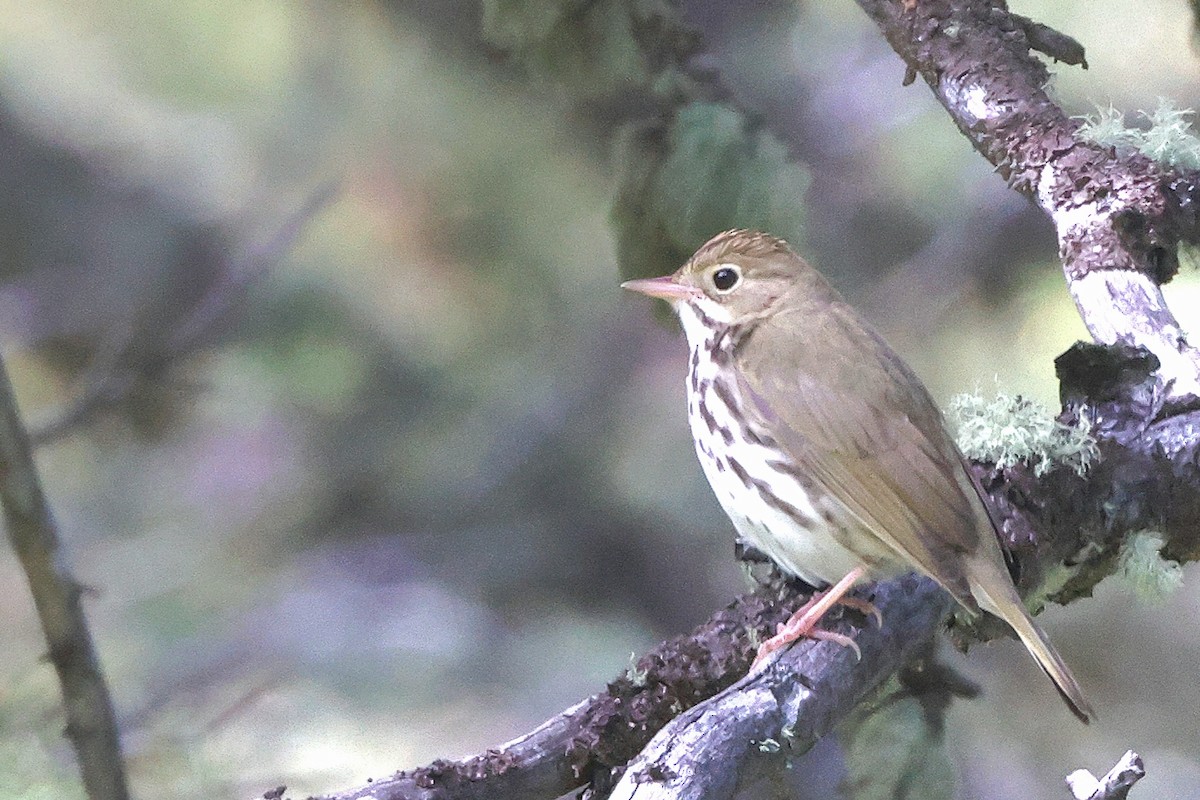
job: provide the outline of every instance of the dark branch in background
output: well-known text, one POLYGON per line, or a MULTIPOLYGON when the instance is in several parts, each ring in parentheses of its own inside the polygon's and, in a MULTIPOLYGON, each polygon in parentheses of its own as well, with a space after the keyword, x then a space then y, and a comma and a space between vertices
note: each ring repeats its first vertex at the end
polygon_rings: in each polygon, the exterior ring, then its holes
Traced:
POLYGON ((29 437, 21 421, 5 366, 0 359, 0 502, 3 506, 6 531, 26 575, 49 649, 49 656, 60 681, 67 721, 66 733, 75 750, 89 800, 126 800, 128 793, 114 711, 80 601, 81 588, 68 571, 60 547, 57 528, 45 498, 33 460, 29 437))
POLYGON ((66 733, 76 752, 89 800, 127 800, 128 794, 115 715, 80 600, 81 588, 68 571, 60 550, 57 529, 43 493, 32 457, 32 446, 76 430, 96 413, 126 403, 142 384, 163 380, 164 373, 197 350, 211 343, 246 295, 250 286, 281 258, 310 219, 332 199, 335 186, 329 185, 316 192, 269 240, 230 262, 222 277, 198 301, 170 335, 131 326, 99 349, 83 380, 80 397, 30 434, 21 421, 4 364, 0 360, 0 496, 8 535, 27 576, 53 664, 61 684, 67 720, 66 733))
POLYGON ((131 323, 109 337, 100 347, 79 381, 80 392, 69 404, 31 426, 30 437, 39 446, 57 439, 89 421, 99 413, 120 406, 149 387, 169 381, 166 373, 196 351, 210 345, 226 329, 229 318, 240 306, 253 284, 264 276, 288 251, 306 226, 335 196, 337 185, 330 183, 318 189, 265 241, 254 245, 238 257, 230 259, 219 277, 166 335, 156 325, 152 331, 131 323))
MULTIPOLYGON (((1063 468, 1040 476, 1029 468, 972 464, 996 509, 1003 542, 1020 567, 1019 589, 1040 604, 1085 596, 1113 570, 1125 534, 1154 528, 1164 539, 1163 557, 1184 561, 1200 558, 1200 416, 1200 353, 1185 341, 1158 288, 1177 270, 1176 245, 1197 240, 1197 176, 1169 170, 1138 154, 1126 154, 1078 139, 1079 122, 1070 119, 1042 90, 1049 75, 1031 48, 1070 63, 1083 63, 1083 50, 1071 39, 1009 12, 993 0, 858 0, 906 63, 911 77, 923 76, 961 130, 1016 191, 1034 200, 1055 222, 1068 286, 1098 345, 1078 345, 1057 361, 1067 422, 1086 415, 1099 444, 1102 460, 1085 477, 1063 468)), ((912 577, 876 587, 885 625, 855 631, 864 656, 860 662, 836 646, 808 644, 794 648, 769 672, 743 679, 751 642, 723 626, 737 620, 763 634, 782 611, 763 592, 743 598, 685 639, 670 641, 638 663, 644 679, 625 679, 510 745, 463 762, 442 762, 335 795, 329 799, 551 798, 592 782, 591 796, 631 798, 728 798, 749 767, 790 736, 803 746, 829 730, 936 635, 949 602, 945 595, 912 577), (688 670, 712 668, 701 681, 693 681, 688 670)), ((953 629, 961 644, 1001 634, 1002 625, 953 629)), ((785 596, 784 609, 797 602, 794 591, 785 596)))

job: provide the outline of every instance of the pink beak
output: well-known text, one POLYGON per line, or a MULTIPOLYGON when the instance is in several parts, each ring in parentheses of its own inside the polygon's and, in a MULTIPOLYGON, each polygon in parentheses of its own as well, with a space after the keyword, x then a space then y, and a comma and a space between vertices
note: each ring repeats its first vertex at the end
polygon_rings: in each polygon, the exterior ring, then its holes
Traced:
POLYGON ((701 292, 697 288, 678 283, 674 276, 665 276, 657 278, 629 280, 621 284, 622 288, 637 292, 652 297, 660 298, 670 301, 689 299, 698 296, 701 292))

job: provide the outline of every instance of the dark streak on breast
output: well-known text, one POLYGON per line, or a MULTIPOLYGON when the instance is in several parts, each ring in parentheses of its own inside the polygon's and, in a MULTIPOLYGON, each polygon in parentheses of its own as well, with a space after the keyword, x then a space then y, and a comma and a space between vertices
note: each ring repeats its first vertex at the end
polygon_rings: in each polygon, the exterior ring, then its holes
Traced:
POLYGON ((729 385, 724 381, 717 380, 713 382, 712 391, 722 403, 724 403, 729 410, 736 413, 740 410, 740 406, 730 390, 729 385))
POLYGON ((811 529, 817 525, 817 520, 794 505, 780 498, 765 481, 751 477, 741 463, 730 457, 728 466, 742 482, 757 492, 764 503, 792 518, 798 526, 811 529))

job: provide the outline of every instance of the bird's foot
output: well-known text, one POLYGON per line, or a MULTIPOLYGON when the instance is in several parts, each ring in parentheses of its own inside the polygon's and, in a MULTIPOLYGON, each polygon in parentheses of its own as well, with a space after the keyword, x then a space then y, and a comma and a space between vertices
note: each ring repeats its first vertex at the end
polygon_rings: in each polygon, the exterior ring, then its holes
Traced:
POLYGON ((873 620, 877 629, 882 628, 883 622, 882 612, 873 604, 869 601, 854 597, 847 596, 841 598, 837 604, 854 609, 864 616, 873 620))
POLYGON ((854 650, 858 658, 861 659, 861 650, 851 636, 810 626, 806 628, 802 625, 793 627, 786 625, 779 625, 776 635, 772 637, 760 645, 750 671, 758 671, 774 652, 785 648, 796 641, 804 638, 823 641, 831 641, 854 650))
POLYGON ((853 608, 874 619, 878 626, 882 626, 882 615, 874 605, 861 599, 846 596, 847 591, 865 574, 865 569, 859 567, 849 573, 840 581, 826 591, 816 594, 792 615, 786 622, 778 626, 776 634, 760 645, 750 671, 757 672, 772 653, 784 648, 802 638, 807 638, 834 642, 853 649, 861 660, 861 650, 850 636, 815 627, 834 605, 842 605, 853 608))

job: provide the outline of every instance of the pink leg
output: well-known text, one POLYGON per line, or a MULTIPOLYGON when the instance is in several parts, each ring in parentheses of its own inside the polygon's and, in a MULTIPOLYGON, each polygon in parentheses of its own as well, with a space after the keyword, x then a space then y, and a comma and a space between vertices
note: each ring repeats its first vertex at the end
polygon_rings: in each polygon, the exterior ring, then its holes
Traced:
POLYGON ((846 593, 866 574, 866 568, 859 565, 836 584, 824 592, 815 596, 791 616, 787 622, 779 626, 776 634, 760 646, 751 670, 756 670, 770 654, 787 646, 801 638, 809 638, 834 641, 858 651, 858 647, 850 637, 844 635, 822 630, 815 627, 827 612, 836 604, 848 605, 873 616, 881 622, 881 616, 874 606, 858 599, 845 597, 846 593))

